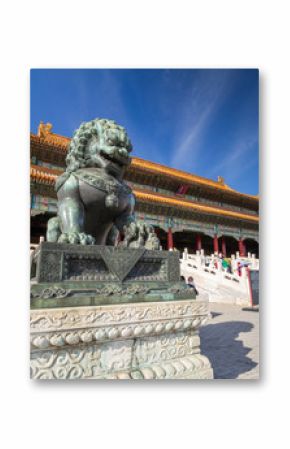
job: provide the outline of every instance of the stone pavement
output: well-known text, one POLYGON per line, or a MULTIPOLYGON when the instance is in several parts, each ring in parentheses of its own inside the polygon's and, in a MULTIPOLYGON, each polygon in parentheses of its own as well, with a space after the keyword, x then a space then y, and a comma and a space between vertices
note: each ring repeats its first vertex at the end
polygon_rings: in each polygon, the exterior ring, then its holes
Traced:
POLYGON ((201 345, 201 353, 208 357, 213 367, 215 379, 259 379, 259 312, 251 311, 244 311, 241 306, 216 303, 209 303, 209 307, 212 317, 205 326, 200 329, 201 345))

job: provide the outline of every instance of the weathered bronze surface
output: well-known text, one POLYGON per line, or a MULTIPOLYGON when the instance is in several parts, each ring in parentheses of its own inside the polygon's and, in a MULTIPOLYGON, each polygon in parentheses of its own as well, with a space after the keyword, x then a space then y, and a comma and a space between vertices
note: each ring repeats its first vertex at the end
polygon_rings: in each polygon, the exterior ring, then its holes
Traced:
POLYGON ((196 298, 193 290, 180 280, 179 253, 167 251, 160 251, 159 241, 152 226, 135 220, 134 211, 135 200, 132 191, 122 180, 126 168, 129 164, 132 146, 124 128, 109 120, 97 119, 81 125, 71 140, 66 160, 67 166, 66 171, 57 179, 56 186, 58 201, 58 215, 48 221, 47 241, 40 244, 32 256, 31 279, 31 308, 69 307, 124 303, 170 301, 196 298), (119 243, 117 237, 120 232, 122 238, 119 243))
POLYGON ((135 199, 130 187, 123 182, 124 171, 131 162, 130 154, 132 146, 125 129, 111 120, 96 119, 89 122, 84 123, 76 130, 70 143, 66 160, 66 171, 56 180, 56 188, 58 200, 58 215, 48 221, 47 241, 54 242, 88 245, 92 244, 103 245, 114 245, 119 232, 125 236, 122 246, 127 247, 145 247, 149 249, 159 249, 159 242, 152 227, 140 222, 136 222, 134 214, 135 199))

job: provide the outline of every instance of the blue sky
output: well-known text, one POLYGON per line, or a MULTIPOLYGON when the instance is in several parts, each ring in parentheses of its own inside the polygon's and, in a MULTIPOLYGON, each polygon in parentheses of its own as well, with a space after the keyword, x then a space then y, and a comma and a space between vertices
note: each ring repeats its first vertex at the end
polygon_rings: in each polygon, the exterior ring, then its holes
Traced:
POLYGON ((229 186, 243 193, 258 194, 259 137, 258 124, 258 70, 251 69, 86 69, 32 69, 31 74, 31 131, 36 132, 40 120, 53 123, 53 132, 70 137, 80 123, 98 117, 114 119, 118 123, 126 127, 133 145, 133 155, 199 175, 216 180, 218 175, 222 175, 229 186))

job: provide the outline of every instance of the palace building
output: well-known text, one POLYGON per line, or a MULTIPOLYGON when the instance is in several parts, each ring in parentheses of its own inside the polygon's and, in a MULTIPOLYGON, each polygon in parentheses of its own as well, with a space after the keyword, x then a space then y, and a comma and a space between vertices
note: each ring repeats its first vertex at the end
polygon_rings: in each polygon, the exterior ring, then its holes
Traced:
MULTIPOLYGON (((222 252, 226 257, 239 251, 241 257, 250 252, 259 255, 259 201, 258 196, 249 195, 238 192, 226 185, 222 176, 215 181, 139 158, 133 156, 132 161, 125 174, 125 180, 132 188, 136 198, 136 218, 153 225, 164 249, 170 249, 175 248, 182 251, 186 247, 190 254, 203 248, 206 255, 216 252, 222 252)), ((37 135, 31 133, 30 137, 31 147, 31 167, 30 171, 31 189, 31 243, 38 243, 40 237, 46 235, 46 224, 49 218, 56 215, 57 209, 56 193, 54 189, 55 179, 65 170, 65 160, 67 149, 70 139, 52 132, 52 125, 40 123, 37 135)))

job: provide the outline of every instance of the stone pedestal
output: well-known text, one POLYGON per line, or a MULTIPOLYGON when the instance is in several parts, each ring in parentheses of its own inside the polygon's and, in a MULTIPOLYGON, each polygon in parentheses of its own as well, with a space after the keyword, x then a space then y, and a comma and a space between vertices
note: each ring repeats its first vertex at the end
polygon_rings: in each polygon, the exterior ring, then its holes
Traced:
POLYGON ((213 373, 209 360, 200 353, 200 343, 198 328, 205 323, 208 317, 207 303, 190 300, 180 300, 178 301, 146 302, 125 304, 95 305, 84 307, 47 308, 31 310, 31 378, 36 379, 213 379, 213 373))
POLYGON ((144 247, 136 249, 94 245, 89 246, 44 242, 33 252, 31 267, 31 309, 86 306, 127 303, 174 301, 194 299, 196 294, 180 279, 179 252, 169 251, 146 250, 144 247))

